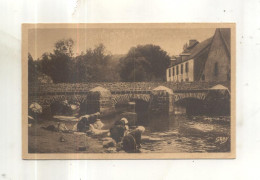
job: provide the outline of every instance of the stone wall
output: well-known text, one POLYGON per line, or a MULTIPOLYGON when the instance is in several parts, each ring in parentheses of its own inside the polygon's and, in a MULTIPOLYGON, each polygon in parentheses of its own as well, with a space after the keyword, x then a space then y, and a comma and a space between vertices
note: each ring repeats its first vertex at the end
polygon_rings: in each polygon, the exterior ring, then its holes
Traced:
POLYGON ((221 32, 220 34, 220 30, 216 30, 211 47, 210 52, 209 52, 207 61, 205 65, 205 71, 204 73, 205 77, 205 81, 210 81, 214 80, 223 81, 230 79, 230 54, 227 49, 223 38, 221 32), (217 72, 215 72, 215 67, 217 70, 217 72))
POLYGON ((112 94, 116 93, 120 91, 150 91, 155 88, 159 86, 164 86, 174 91, 185 90, 192 90, 201 89, 201 90, 210 88, 218 84, 221 84, 230 89, 230 84, 229 80, 224 82, 184 82, 180 83, 168 82, 137 82, 133 83, 127 82, 114 82, 86 83, 82 83, 68 84, 64 83, 54 84, 37 84, 33 85, 33 84, 29 86, 29 95, 32 94, 38 94, 38 95, 42 93, 45 95, 49 94, 47 93, 52 93, 58 95, 59 93, 66 94, 77 92, 77 94, 84 93, 98 86, 100 86, 111 91, 112 94))

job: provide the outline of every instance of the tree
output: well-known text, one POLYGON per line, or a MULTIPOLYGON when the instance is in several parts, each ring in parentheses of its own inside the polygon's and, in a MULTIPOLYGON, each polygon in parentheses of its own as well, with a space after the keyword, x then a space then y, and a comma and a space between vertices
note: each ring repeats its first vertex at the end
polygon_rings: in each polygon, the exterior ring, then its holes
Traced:
POLYGON ((73 57, 72 58, 73 53, 72 49, 74 43, 72 39, 67 39, 63 40, 60 40, 55 43, 55 46, 54 53, 45 53, 42 55, 41 64, 41 72, 51 77, 54 83, 63 83, 73 81, 72 73, 73 73, 72 69, 74 65, 73 64, 74 62, 72 61, 73 57))
POLYGON ((57 54, 51 54, 50 57, 51 57, 50 70, 50 75, 55 83, 63 83, 70 82, 72 77, 71 76, 73 64, 72 58, 65 54, 61 54, 55 55, 57 54))
POLYGON ((37 74, 37 68, 35 63, 30 53, 28 53, 28 81, 29 83, 37 81, 36 80, 38 75, 37 74))
POLYGON ((74 41, 70 38, 71 39, 66 39, 60 40, 55 43, 55 48, 54 52, 56 55, 60 54, 69 55, 67 56, 72 57, 73 55, 73 49, 74 41))
POLYGON ((119 79, 117 68, 118 61, 114 61, 114 60, 110 54, 106 53, 105 46, 102 44, 97 45, 94 49, 87 49, 85 53, 81 53, 81 54, 73 58, 73 42, 70 38, 69 40, 60 40, 55 43, 55 48, 52 53, 44 53, 41 58, 38 64, 38 69, 43 73, 51 77, 54 83, 65 83, 88 82, 99 82, 118 81, 119 79))
POLYGON ((51 62, 51 57, 49 53, 44 53, 41 58, 40 63, 41 61, 40 66, 40 68, 39 66, 41 72, 47 75, 51 76, 52 75, 53 67, 54 69, 53 64, 52 60, 51 62))
POLYGON ((77 68, 74 70, 78 72, 77 76, 79 81, 82 82, 96 82, 115 81, 115 79, 118 79, 115 74, 117 74, 114 69, 115 67, 112 61, 111 55, 105 53, 105 46, 102 44, 97 45, 94 49, 90 49, 86 50, 86 54, 81 55, 77 57, 75 61, 76 63, 75 67, 77 68))
POLYGON ((169 66, 170 58, 167 54, 167 52, 161 49, 160 46, 149 44, 147 45, 138 45, 137 47, 133 47, 131 48, 126 56, 120 60, 120 76, 122 81, 128 81, 132 82, 137 81, 161 81, 165 80, 165 72, 168 66, 169 66))

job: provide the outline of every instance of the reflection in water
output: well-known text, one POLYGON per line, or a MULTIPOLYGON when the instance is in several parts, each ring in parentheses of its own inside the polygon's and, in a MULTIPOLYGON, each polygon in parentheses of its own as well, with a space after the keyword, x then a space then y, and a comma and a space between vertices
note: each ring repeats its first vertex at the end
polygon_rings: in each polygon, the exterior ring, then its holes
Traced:
POLYGON ((154 115, 149 117, 149 121, 148 125, 150 130, 153 131, 165 131, 177 129, 179 124, 178 125, 178 120, 173 116, 175 115, 154 115))

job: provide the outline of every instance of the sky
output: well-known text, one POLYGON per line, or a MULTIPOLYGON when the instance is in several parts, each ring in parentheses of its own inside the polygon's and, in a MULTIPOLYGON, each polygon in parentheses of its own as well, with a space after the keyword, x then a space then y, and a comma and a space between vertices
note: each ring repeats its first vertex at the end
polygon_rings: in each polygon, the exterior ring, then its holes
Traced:
POLYGON ((126 54, 131 47, 139 45, 151 44, 158 45, 164 50, 171 56, 180 54, 182 52, 183 46, 186 43, 191 39, 195 39, 200 42, 214 35, 215 29, 213 28, 180 29, 172 28, 73 28, 66 28, 46 29, 30 29, 28 32, 28 50, 34 59, 40 58, 45 51, 49 53, 53 52, 55 42, 62 39, 72 38, 74 41, 73 53, 79 54, 83 51, 84 52, 89 48, 93 48, 102 42, 106 48, 107 53, 116 54, 126 54))

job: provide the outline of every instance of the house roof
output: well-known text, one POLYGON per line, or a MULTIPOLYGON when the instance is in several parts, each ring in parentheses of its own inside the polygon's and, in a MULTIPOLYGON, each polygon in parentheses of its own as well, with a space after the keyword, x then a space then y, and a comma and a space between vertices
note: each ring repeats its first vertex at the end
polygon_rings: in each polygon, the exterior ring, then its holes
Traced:
MULTIPOLYGON (((196 43, 192 48, 188 48, 183 51, 180 55, 180 57, 177 57, 172 66, 173 66, 191 59, 193 59, 201 55, 203 53, 201 52, 208 54, 209 50, 210 52, 210 47, 213 41, 213 39, 217 32, 218 34, 219 32, 222 41, 224 42, 227 53, 230 57, 230 29, 228 28, 217 28, 215 32, 214 36, 211 37, 199 43, 196 43), (181 55, 183 54, 184 56, 181 55)), ((204 65, 207 59, 207 57, 204 57, 197 60, 204 61, 199 63, 202 67, 204 65)))
POLYGON ((210 45, 212 41, 212 37, 210 38, 209 38, 205 40, 200 43, 198 43, 195 47, 191 49, 187 52, 185 53, 190 53, 190 56, 188 56, 183 59, 184 61, 187 60, 195 58, 199 53, 208 47, 210 46, 208 45, 210 45))
POLYGON ((222 39, 225 45, 225 47, 229 56, 230 56, 230 40, 231 42, 230 35, 230 29, 228 28, 222 28, 220 29, 220 28, 216 30, 219 31, 222 39))
POLYGON ((180 63, 194 58, 204 50, 208 47, 210 46, 212 40, 212 36, 211 38, 209 38, 205 40, 200 43, 196 44, 197 45, 190 49, 186 49, 179 55, 181 56, 179 57, 177 57, 173 65, 179 64, 180 63), (182 55, 183 55, 185 56, 181 57, 182 55))

